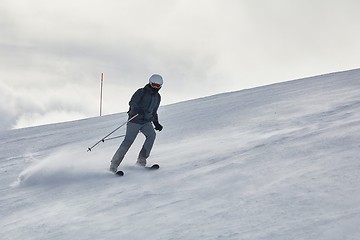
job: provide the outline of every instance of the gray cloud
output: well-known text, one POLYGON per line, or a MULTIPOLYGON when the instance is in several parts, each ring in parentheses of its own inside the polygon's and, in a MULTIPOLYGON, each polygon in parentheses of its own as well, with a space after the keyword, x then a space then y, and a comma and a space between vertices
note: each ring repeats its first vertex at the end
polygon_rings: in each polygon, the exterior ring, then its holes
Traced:
POLYGON ((0 69, 1 73, 0 98, 1 130, 13 127, 20 127, 98 115, 99 81, 100 73, 105 72, 104 99, 104 114, 126 111, 129 98, 136 89, 146 84, 148 77, 155 72, 163 75, 165 82, 162 92, 164 104, 221 92, 241 89, 318 74, 358 67, 360 49, 358 45, 360 33, 356 25, 360 19, 357 10, 360 4, 356 1, 313 1, 277 0, 273 1, 235 0, 220 1, 214 0, 199 1, 179 0, 99 1, 39 0, 35 1, 3 0, 0 4, 0 69))

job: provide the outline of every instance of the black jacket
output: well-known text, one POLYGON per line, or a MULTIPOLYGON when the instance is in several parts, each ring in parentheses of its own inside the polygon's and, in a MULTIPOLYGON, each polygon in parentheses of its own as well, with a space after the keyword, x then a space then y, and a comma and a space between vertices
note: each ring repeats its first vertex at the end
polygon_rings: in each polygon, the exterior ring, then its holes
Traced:
POLYGON ((161 97, 158 91, 159 89, 152 88, 150 84, 148 84, 143 88, 138 89, 133 95, 129 103, 130 107, 128 113, 130 118, 135 115, 140 114, 130 122, 141 124, 148 122, 158 122, 158 116, 157 111, 160 105, 161 97))

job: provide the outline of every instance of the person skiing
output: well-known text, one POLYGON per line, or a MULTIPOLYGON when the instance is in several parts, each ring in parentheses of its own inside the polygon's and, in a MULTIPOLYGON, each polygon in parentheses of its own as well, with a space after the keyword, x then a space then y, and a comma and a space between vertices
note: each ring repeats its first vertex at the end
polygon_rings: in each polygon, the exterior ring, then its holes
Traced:
POLYGON ((158 74, 153 74, 149 79, 149 83, 144 87, 137 90, 133 95, 129 103, 130 107, 128 113, 129 119, 138 114, 135 118, 127 123, 126 135, 123 141, 115 153, 111 161, 110 171, 116 173, 119 166, 127 152, 136 138, 139 132, 142 132, 146 138, 144 143, 139 153, 136 164, 146 167, 146 160, 149 156, 153 146, 156 136, 156 130, 160 131, 164 128, 159 122, 157 111, 159 107, 161 99, 159 92, 163 84, 163 78, 158 74), (154 124, 155 130, 154 129, 152 123, 154 124))

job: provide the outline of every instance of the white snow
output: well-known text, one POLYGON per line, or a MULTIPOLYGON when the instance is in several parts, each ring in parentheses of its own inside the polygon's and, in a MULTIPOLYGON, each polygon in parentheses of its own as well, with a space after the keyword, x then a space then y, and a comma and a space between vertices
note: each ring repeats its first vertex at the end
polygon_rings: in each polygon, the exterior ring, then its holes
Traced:
MULTIPOLYGON (((121 166, 126 176, 118 178, 108 171, 109 161, 122 139, 113 140, 101 143, 90 152, 85 150, 126 120, 126 113, 76 121, 0 132, 0 239, 104 239, 108 240, 115 239, 237 239, 256 240, 260 239, 283 240, 296 239, 317 240, 360 239, 360 70, 352 70, 202 98, 161 107, 158 114, 165 129, 158 134, 149 162, 162 165, 159 171, 147 171, 134 166, 137 154, 145 137, 140 135, 128 153, 121 166)), ((115 135, 125 133, 123 127, 115 135)))

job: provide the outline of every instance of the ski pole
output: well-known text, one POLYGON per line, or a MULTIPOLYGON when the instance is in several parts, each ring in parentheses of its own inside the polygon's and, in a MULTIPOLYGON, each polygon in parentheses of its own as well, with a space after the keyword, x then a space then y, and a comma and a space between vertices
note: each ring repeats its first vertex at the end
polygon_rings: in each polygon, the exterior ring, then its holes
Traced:
POLYGON ((132 120, 138 116, 138 114, 135 115, 122 124, 117 128, 104 137, 92 146, 88 148, 87 152, 91 151, 91 150, 101 142, 105 142, 105 139, 108 137, 120 128, 132 120))
POLYGON ((105 139, 104 140, 103 142, 115 139, 120 138, 126 136, 124 135, 120 135, 118 136, 117 136, 105 139))

